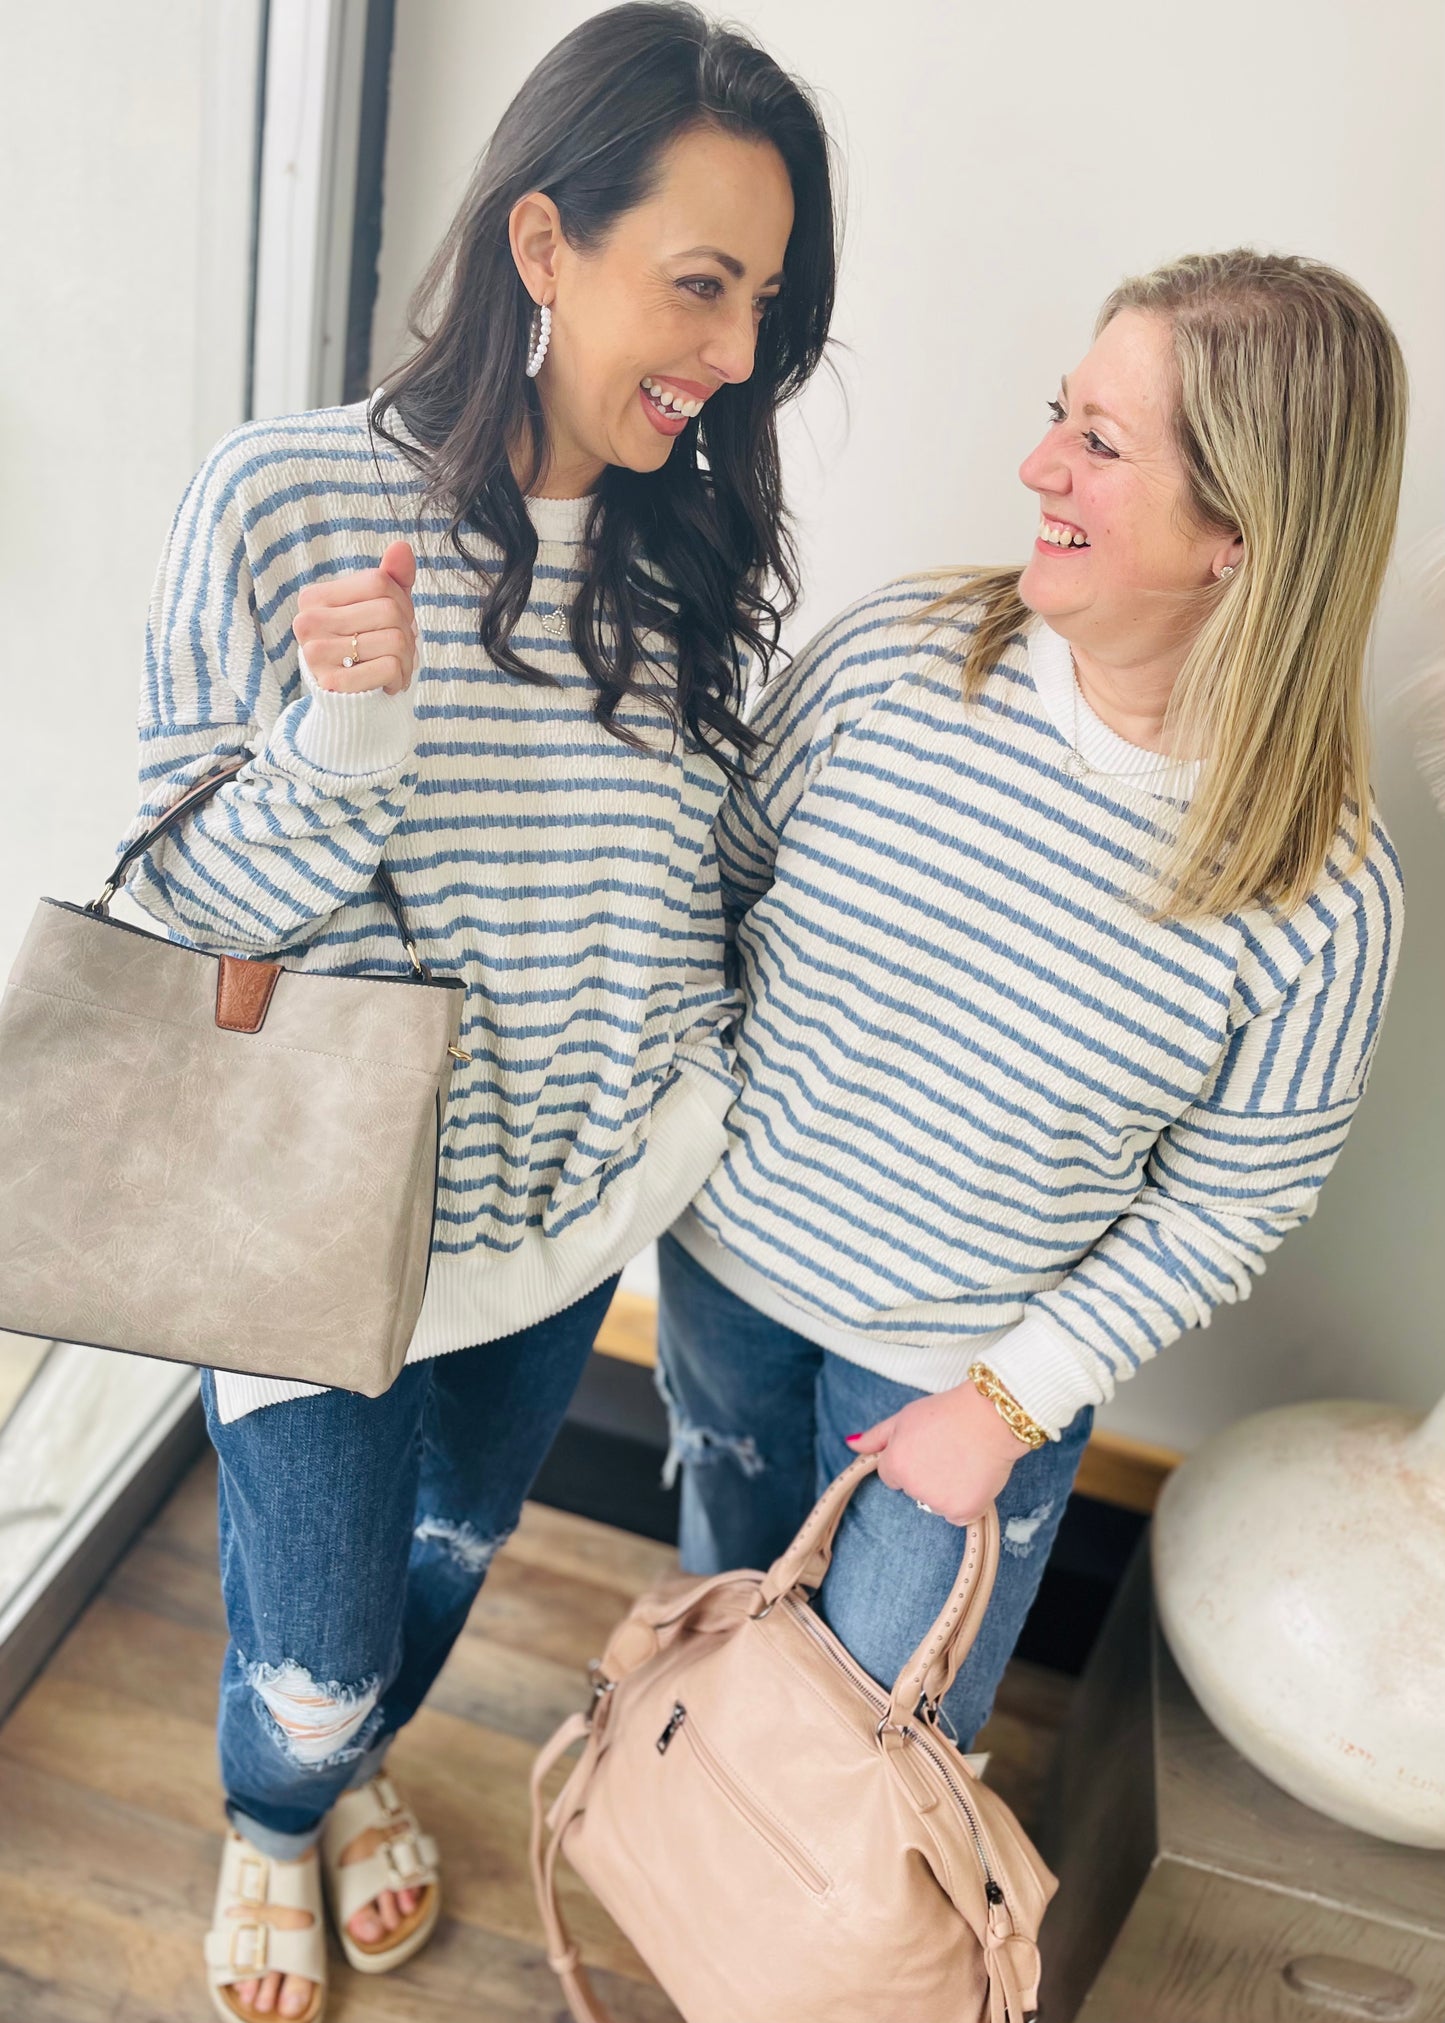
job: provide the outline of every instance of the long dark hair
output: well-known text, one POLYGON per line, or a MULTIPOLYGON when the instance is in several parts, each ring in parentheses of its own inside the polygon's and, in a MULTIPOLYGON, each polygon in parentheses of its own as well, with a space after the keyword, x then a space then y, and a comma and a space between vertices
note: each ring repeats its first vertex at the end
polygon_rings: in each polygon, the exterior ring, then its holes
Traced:
POLYGON ((525 681, 548 684, 508 643, 529 596, 538 542, 508 455, 519 441, 531 441, 534 480, 546 460, 546 429, 539 395, 524 371, 533 305, 516 272, 507 235, 511 208, 531 189, 551 196, 571 245, 596 247, 618 217, 651 194, 665 149, 684 132, 708 126, 773 143, 791 178, 795 210, 781 294, 762 321, 751 378, 721 388, 675 440, 666 465, 651 475, 608 466, 589 522, 585 583, 571 610, 571 639, 596 688, 595 718, 625 743, 638 740, 615 713, 628 694, 644 695, 729 772, 757 743, 738 715, 747 656, 757 655, 765 672, 797 593, 797 564, 782 497, 776 411, 804 385, 824 354, 835 296, 836 236, 828 137, 808 92, 744 35, 713 25, 691 4, 617 6, 579 25, 536 66, 497 126, 459 211, 412 300, 409 326, 419 345, 372 410, 375 430, 425 471, 425 506, 447 512, 450 544, 483 581, 479 637, 493 664, 525 681), (648 664, 648 632, 676 646, 676 676, 648 664), (478 533, 501 555, 480 559, 467 542, 478 533))

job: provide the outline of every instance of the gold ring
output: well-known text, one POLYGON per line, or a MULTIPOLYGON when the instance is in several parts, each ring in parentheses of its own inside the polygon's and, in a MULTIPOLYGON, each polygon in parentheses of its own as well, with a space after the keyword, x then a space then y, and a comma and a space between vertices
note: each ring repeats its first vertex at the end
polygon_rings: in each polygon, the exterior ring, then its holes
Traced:
POLYGON ((343 657, 341 665, 348 669, 356 665, 360 659, 359 650, 359 635, 352 635, 349 655, 343 657))

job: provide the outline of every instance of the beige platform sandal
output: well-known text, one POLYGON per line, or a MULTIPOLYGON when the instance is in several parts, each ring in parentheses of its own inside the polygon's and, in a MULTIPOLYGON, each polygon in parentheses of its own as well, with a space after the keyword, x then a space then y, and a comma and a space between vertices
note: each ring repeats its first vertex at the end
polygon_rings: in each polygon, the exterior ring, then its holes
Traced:
POLYGON ((232 1829, 227 1831, 211 1929, 204 1940, 211 2004, 224 2023, 278 2023, 278 2012, 260 2013, 241 2001, 235 1984, 262 1980, 269 1972, 302 1977, 315 1984, 312 1999, 301 2016, 283 2023, 321 2023, 326 2002, 327 1950, 320 1868, 318 1861, 278 1862, 264 1855, 232 1829))
POLYGON ((351 1967, 365 1974, 389 1972, 414 1956, 432 1935, 440 1915, 441 1899, 438 1850, 433 1839, 422 1832, 416 1818, 383 1772, 364 1785, 343 1794, 327 1817, 320 1845, 327 1894, 338 1937, 351 1967), (421 1890, 421 1900, 396 1928, 373 1943, 357 1939, 348 1929, 349 1920, 384 1891, 421 1890))

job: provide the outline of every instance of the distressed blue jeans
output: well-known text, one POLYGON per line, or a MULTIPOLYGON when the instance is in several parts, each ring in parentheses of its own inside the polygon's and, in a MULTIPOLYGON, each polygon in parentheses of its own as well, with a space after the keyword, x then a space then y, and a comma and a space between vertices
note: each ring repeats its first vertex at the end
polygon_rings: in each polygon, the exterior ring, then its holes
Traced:
MULTIPOLYGON (((845 1435, 866 1430, 925 1393, 869 1372, 761 1313, 717 1281, 669 1236, 660 1245, 659 1383, 673 1428, 669 1467, 682 1473, 681 1555, 685 1569, 702 1575, 738 1566, 765 1568, 785 1549, 827 1483, 854 1459, 845 1435)), ((966 1533, 874 1478, 865 1481, 843 1515, 830 1567, 814 1603, 835 1634, 871 1677, 890 1688, 942 1608, 960 1567, 966 1533)), ((1039 1586, 1093 1420, 1085 1407, 1057 1440, 1022 1456, 997 1500, 1003 1542, 998 1577, 980 1633, 942 1707, 964 1744, 982 1727, 1039 1586)))
POLYGON ((219 1458, 220 1569, 230 1639, 220 1681, 219 1745, 228 1816, 248 1840, 276 1859, 293 1859, 317 1840, 326 1814, 345 1789, 364 1783, 380 1768, 390 1741, 419 1707, 453 1647, 495 1552, 511 1532, 568 1406, 615 1288, 615 1277, 561 1313, 500 1340, 408 1365, 385 1395, 373 1400, 340 1391, 264 1407, 224 1426, 216 1417, 213 1379, 206 1372, 202 1387, 210 1436, 219 1458))

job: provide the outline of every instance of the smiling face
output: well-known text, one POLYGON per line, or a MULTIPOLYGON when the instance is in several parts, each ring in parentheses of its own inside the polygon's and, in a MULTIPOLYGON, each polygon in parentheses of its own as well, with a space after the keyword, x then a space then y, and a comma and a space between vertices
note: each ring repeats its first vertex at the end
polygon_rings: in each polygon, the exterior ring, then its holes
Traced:
POLYGON ((609 463, 644 472, 660 469, 690 419, 722 389, 751 376, 760 321, 782 286, 784 256, 793 224, 793 192, 782 158, 771 144, 703 127, 682 135, 665 151, 652 195, 617 219, 601 245, 587 250, 568 244, 550 199, 525 197, 513 213, 512 240, 518 268, 535 301, 550 301, 553 317, 551 348, 537 380, 552 450, 546 490, 589 490, 609 463))
POLYGON ((1177 387, 1170 326, 1162 317, 1130 309, 1108 322, 1081 365, 1063 382, 1044 438, 1020 468, 1021 480, 1038 498, 1041 515, 1037 539, 1019 585, 1020 597, 1070 643, 1104 659, 1127 660, 1164 656, 1186 646, 1204 614, 1207 591, 1225 565, 1239 563, 1242 544, 1228 532, 1200 526, 1190 506, 1187 481, 1175 434, 1177 387))

